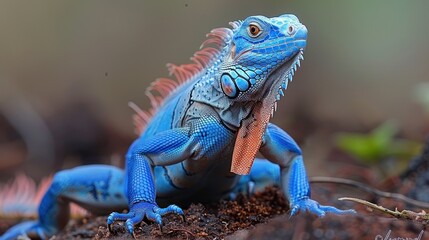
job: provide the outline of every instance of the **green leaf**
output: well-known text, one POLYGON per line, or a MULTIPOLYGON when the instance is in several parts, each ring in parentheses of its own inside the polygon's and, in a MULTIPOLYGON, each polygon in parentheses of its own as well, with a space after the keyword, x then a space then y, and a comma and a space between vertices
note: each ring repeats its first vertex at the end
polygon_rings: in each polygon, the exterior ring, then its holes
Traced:
POLYGON ((354 156, 363 162, 369 164, 373 164, 379 162, 381 158, 388 156, 390 152, 390 147, 392 143, 394 135, 398 132, 397 126, 392 122, 385 122, 385 123, 376 128, 367 134, 349 133, 343 133, 337 134, 336 140, 336 144, 341 150, 354 156))

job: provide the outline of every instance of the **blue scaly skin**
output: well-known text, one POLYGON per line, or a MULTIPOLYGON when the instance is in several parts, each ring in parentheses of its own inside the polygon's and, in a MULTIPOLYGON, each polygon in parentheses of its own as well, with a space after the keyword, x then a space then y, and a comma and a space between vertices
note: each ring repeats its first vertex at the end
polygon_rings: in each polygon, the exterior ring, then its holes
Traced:
MULTIPOLYGON (((222 28, 214 30, 209 34, 211 38, 202 45, 219 45, 217 50, 207 47, 194 56, 194 64, 180 67, 170 65, 170 72, 176 76, 181 84, 160 102, 149 92, 152 103, 156 109, 155 113, 148 121, 145 113, 139 114, 147 123, 139 138, 132 144, 126 156, 126 172, 111 166, 85 166, 58 173, 39 207, 39 220, 18 225, 8 231, 1 239, 8 239, 24 233, 48 237, 63 228, 68 219, 67 213, 68 202, 75 202, 89 210, 100 214, 128 207, 129 213, 111 213, 106 221, 109 227, 117 221, 125 221, 127 230, 134 235, 134 227, 145 218, 162 225, 162 215, 169 213, 184 215, 180 207, 171 203, 184 206, 192 202, 208 202, 231 196, 244 189, 251 192, 269 184, 279 184, 290 203, 291 216, 300 211, 307 211, 323 217, 326 213, 342 214, 355 212, 352 210, 340 210, 334 207, 321 205, 310 198, 310 188, 300 148, 287 133, 275 125, 268 122, 286 88, 302 59, 307 37, 307 28, 293 15, 288 14, 277 17, 251 16, 244 20, 231 23, 233 29, 222 28), (258 159, 253 163, 257 150, 267 159, 258 159)), ((153 84, 164 87, 157 88, 159 93, 172 86, 170 80, 153 84)))

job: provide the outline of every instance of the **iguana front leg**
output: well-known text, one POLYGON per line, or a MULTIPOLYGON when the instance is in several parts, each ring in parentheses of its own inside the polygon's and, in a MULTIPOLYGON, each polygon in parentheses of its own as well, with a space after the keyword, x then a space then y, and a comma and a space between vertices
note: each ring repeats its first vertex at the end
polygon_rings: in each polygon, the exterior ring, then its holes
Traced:
MULTIPOLYGON (((171 205, 166 208, 159 208, 156 202, 156 194, 151 166, 165 166, 179 163, 187 159, 195 160, 197 161, 211 159, 223 149, 228 143, 228 139, 232 139, 233 134, 222 125, 213 117, 206 117, 194 121, 189 127, 180 128, 168 130, 148 138, 142 138, 135 141, 130 148, 127 157, 126 173, 127 177, 129 208, 129 213, 125 214, 113 212, 108 218, 108 225, 113 224, 116 220, 126 221, 126 226, 128 231, 133 234, 135 225, 140 223, 144 217, 157 223, 162 227, 162 220, 161 216, 168 213, 176 213, 184 216, 182 209, 175 205, 171 205)), ((204 171, 204 169, 199 169, 199 171, 204 171)))
POLYGON ((284 131, 275 125, 273 124, 269 124, 266 130, 260 152, 269 160, 280 165, 280 177, 282 190, 289 201, 291 210, 291 215, 295 214, 299 211, 308 211, 322 217, 327 213, 342 214, 355 213, 355 210, 341 210, 331 206, 323 206, 310 198, 310 187, 303 160, 301 150, 293 139, 284 131))
POLYGON ((111 225, 116 221, 126 221, 126 225, 128 232, 134 235, 134 225, 139 224, 145 217, 150 220, 156 222, 162 227, 162 221, 161 216, 171 212, 184 215, 182 209, 175 205, 171 205, 166 208, 159 208, 156 202, 156 193, 153 176, 150 165, 170 165, 182 161, 190 156, 191 152, 188 148, 190 139, 188 135, 189 128, 179 128, 166 131, 147 139, 139 138, 132 144, 126 156, 126 185, 128 198, 129 212, 125 214, 116 212, 111 213, 106 221, 111 231, 111 225))

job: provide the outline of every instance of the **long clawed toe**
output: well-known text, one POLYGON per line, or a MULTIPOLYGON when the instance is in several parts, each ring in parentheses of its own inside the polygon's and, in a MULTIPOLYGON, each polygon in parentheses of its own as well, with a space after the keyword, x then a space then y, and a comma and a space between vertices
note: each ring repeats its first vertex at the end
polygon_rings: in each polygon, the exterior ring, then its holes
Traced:
POLYGON ((341 210, 335 207, 331 206, 325 206, 321 205, 317 202, 311 199, 307 198, 308 199, 303 199, 296 203, 292 205, 290 217, 294 215, 299 211, 307 211, 321 217, 325 216, 328 213, 340 215, 347 214, 355 214, 356 212, 355 210, 351 209, 345 210, 341 210))
POLYGON ((107 226, 110 233, 113 233, 113 229, 112 228, 115 221, 126 221, 126 220, 131 218, 134 217, 134 214, 130 213, 125 213, 127 214, 114 212, 110 214, 107 219, 107 226))
POLYGON ((331 206, 320 206, 321 210, 327 213, 331 213, 340 215, 349 214, 356 214, 356 211, 353 209, 341 210, 335 207, 331 206))
POLYGON ((181 216, 183 222, 186 222, 186 218, 184 213, 182 209, 176 205, 172 204, 174 205, 169 205, 168 207, 164 208, 157 208, 153 211, 161 216, 171 213, 177 214, 181 216))

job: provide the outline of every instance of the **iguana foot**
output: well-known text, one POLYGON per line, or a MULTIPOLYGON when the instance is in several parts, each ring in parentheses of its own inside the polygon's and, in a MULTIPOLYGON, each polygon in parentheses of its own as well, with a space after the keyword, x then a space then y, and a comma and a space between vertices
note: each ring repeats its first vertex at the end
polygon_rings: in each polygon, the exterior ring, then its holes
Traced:
POLYGON ((42 227, 38 221, 26 221, 14 226, 4 233, 4 235, 0 236, 0 240, 19 239, 20 237, 24 237, 26 239, 35 238, 46 239, 51 235, 46 233, 45 229, 42 227))
POLYGON ((165 208, 160 208, 154 203, 140 202, 133 205, 128 213, 125 214, 121 213, 114 212, 110 214, 107 220, 108 229, 111 231, 111 225, 116 221, 125 221, 126 229, 127 227, 128 232, 134 236, 134 225, 139 224, 145 217, 150 221, 158 223, 162 232, 162 216, 169 213, 173 213, 181 215, 183 220, 185 221, 184 213, 182 209, 175 205, 171 205, 165 208))
POLYGON ((355 214, 356 212, 355 210, 351 209, 345 210, 341 210, 336 208, 332 206, 325 206, 321 205, 316 201, 313 200, 309 198, 304 198, 293 204, 291 204, 291 216, 295 215, 298 211, 307 211, 311 213, 315 214, 320 217, 322 217, 326 215, 326 213, 340 214, 355 214))

